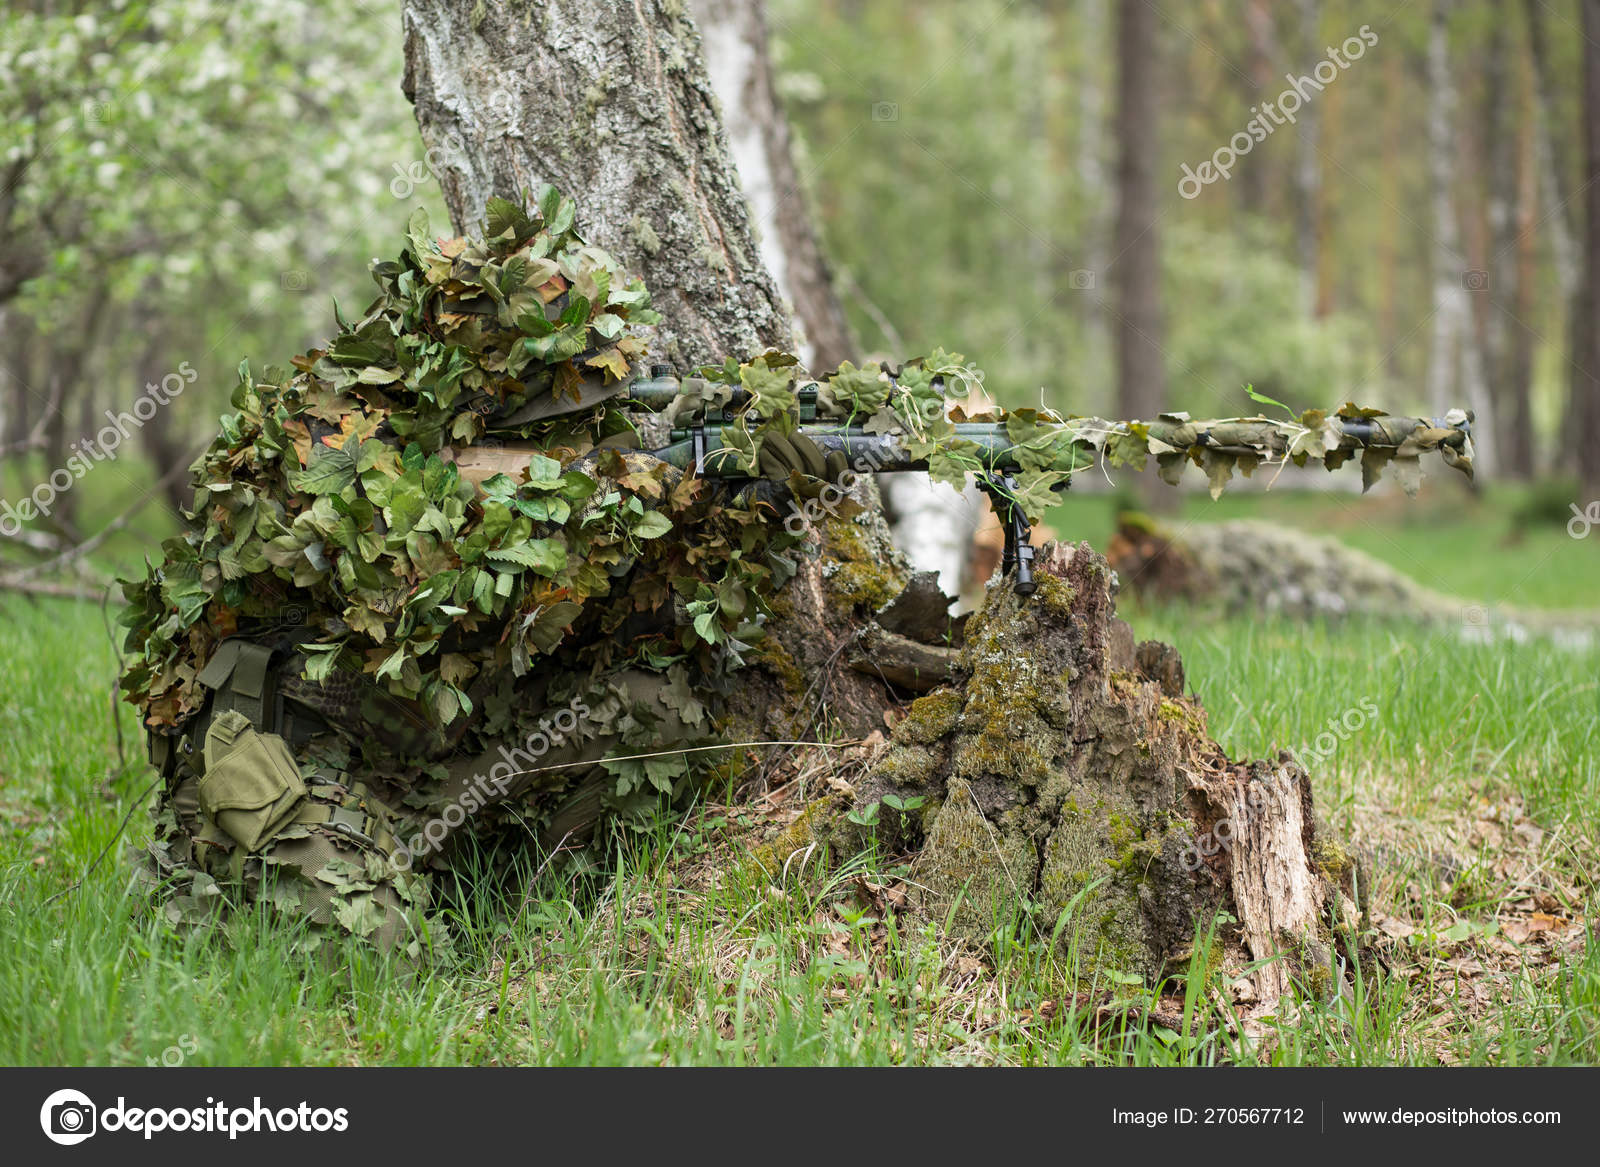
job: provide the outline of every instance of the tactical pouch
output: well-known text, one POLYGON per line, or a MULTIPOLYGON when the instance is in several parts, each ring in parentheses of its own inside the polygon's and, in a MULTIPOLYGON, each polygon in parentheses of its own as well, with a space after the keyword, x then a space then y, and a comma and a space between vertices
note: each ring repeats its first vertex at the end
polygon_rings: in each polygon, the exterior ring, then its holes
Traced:
POLYGON ((204 773, 199 781, 198 798, 201 807, 212 821, 249 852, 256 852, 292 819, 307 790, 292 755, 281 737, 257 732, 243 713, 231 709, 212 720, 204 745, 204 773))

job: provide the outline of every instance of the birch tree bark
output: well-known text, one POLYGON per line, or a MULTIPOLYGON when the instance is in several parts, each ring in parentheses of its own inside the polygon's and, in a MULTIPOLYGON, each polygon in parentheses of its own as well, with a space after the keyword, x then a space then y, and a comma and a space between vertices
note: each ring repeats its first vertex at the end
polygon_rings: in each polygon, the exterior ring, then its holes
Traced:
MULTIPOLYGON (((859 356, 817 237, 794 160, 790 130, 774 86, 763 0, 691 0, 690 8, 702 36, 704 54, 763 259, 794 315, 798 355, 812 369, 825 369, 859 356)), ((879 483, 895 541, 918 570, 936 570, 946 594, 960 594, 962 567, 967 560, 982 508, 979 497, 970 488, 965 496, 918 473, 890 475, 879 483)), ((898 352, 891 355, 901 360, 914 354, 898 352)))
POLYGON ((630 5, 564 0, 525 6, 475 4, 472 0, 404 0, 405 93, 413 103, 431 167, 458 233, 480 228, 487 198, 519 195, 549 181, 578 199, 586 239, 608 250, 644 279, 664 320, 654 355, 680 369, 793 344, 779 289, 762 262, 702 56, 699 33, 680 5, 664 0, 642 0, 630 5))
POLYGON ((690 9, 701 34, 709 77, 721 107, 722 119, 750 213, 761 257, 792 310, 801 360, 814 370, 829 369, 856 355, 855 345, 816 233, 794 157, 790 128, 776 91, 769 47, 769 32, 763 0, 691 0, 690 9))

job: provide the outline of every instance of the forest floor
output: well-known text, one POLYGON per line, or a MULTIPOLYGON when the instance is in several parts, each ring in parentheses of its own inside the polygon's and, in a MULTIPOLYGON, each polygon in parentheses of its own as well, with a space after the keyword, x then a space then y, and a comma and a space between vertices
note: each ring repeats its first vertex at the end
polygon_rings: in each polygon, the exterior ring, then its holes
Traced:
MULTIPOLYGON (((0 596, 0 1064, 1196 1064, 1596 1064, 1600 1049, 1600 646, 1464 639, 1445 627, 1358 620, 1330 625, 1154 608, 1124 610, 1138 634, 1178 645, 1216 737, 1234 757, 1270 756, 1279 746, 1306 752, 1320 812, 1370 862, 1377 965, 1331 1001, 1286 1002, 1266 1023, 1240 1024, 1226 984, 1198 963, 1162 983, 1072 984, 1071 969, 1027 923, 1001 919, 982 950, 954 946, 901 910, 907 872, 897 857, 864 854, 827 869, 804 854, 764 867, 752 854, 796 815, 806 796, 851 776, 872 745, 774 758, 758 796, 717 800, 618 849, 615 871, 577 885, 546 871, 515 886, 454 896, 460 960, 412 978, 353 948, 336 972, 296 965, 283 932, 245 912, 220 936, 181 936, 126 891, 129 869, 120 844, 105 851, 127 815, 124 844, 148 838, 145 768, 133 710, 110 702, 116 655, 96 605, 0 596)), ((1600 533, 1575 541, 1554 518, 1529 526, 1524 497, 1507 491, 1493 500, 1394 508, 1383 500, 1326 496, 1253 499, 1248 512, 1345 537, 1435 588, 1476 603, 1600 609, 1600 533)), ((1111 518, 1106 500, 1072 499, 1053 525, 1102 546, 1111 518)), ((109 549, 120 567, 138 544, 139 528, 109 549)), ((1228 504, 1188 514, 1235 518, 1244 508, 1228 504)))

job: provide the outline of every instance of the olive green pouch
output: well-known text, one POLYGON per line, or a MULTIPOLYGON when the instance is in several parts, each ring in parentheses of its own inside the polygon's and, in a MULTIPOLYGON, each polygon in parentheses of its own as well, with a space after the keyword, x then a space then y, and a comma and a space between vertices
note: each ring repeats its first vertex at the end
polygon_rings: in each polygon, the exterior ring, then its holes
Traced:
POLYGON ((204 772, 199 782, 198 798, 201 807, 213 822, 249 852, 255 852, 291 821, 307 790, 287 745, 279 735, 258 733, 244 714, 231 709, 215 718, 207 732, 204 747, 204 772))

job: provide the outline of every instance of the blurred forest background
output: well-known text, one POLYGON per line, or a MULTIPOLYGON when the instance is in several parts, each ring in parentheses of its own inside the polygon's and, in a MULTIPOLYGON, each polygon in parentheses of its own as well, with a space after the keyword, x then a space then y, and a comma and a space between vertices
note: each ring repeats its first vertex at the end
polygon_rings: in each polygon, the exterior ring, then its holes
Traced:
MULTIPOLYGON (((194 1064, 1600 1064, 1600 0, 0 0, 0 1062, 154 1064, 194 1037, 194 1064), (1246 384, 1298 411, 1353 401, 1401 414, 1475 410, 1477 484, 1431 464, 1419 499, 1355 469, 1235 482, 1220 502, 1192 472, 1175 512, 1118 524, 1135 476, 1081 475, 1047 521, 1062 538, 1087 539, 1117 567, 1120 609, 1143 637, 1180 647, 1180 681, 1203 699, 1206 729, 1233 758, 1300 747, 1325 816, 1360 857, 1384 947, 1353 993, 1308 994, 1259 1045, 1239 1025, 1229 978, 1200 943, 1182 980, 1189 1004, 1146 1010, 1173 982, 1062 994, 1063 971, 1049 933, 1002 920, 978 957, 900 924, 862 891, 900 886, 903 857, 873 853, 834 869, 801 859, 775 877, 744 857, 789 835, 808 785, 834 769, 803 752, 760 770, 773 786, 759 800, 711 801, 619 858, 615 879, 575 898, 567 869, 542 864, 523 887, 461 899, 461 965, 403 989, 378 965, 304 978, 290 934, 240 913, 224 948, 182 931, 126 896, 127 865, 103 861, 124 833, 136 847, 151 786, 133 708, 118 701, 113 574, 135 572, 178 527, 186 467, 216 432, 242 359, 264 380, 374 296, 372 257, 393 257, 418 205, 445 234, 449 201, 467 204, 449 157, 439 154, 459 110, 420 99, 433 155, 405 92, 403 12, 444 14, 465 49, 446 62, 492 95, 455 120, 476 123, 473 159, 508 140, 596 145, 611 165, 654 141, 613 115, 612 63, 567 53, 485 60, 490 33, 557 13, 602 38, 631 20, 700 33, 764 260, 794 306, 808 360, 962 352, 1001 404, 1146 418, 1262 410, 1246 384), (1232 572, 1218 596, 1166 593, 1152 553, 1164 527, 1198 564, 1232 572), (533 90, 522 58, 602 72, 601 83, 533 90)), ((622 208, 606 244, 711 303, 739 301, 695 217, 679 216, 677 250, 655 235, 636 185, 577 195, 622 208)), ((982 547, 949 513, 922 525, 982 547)), ((550 159, 550 170, 578 175, 595 153, 550 159)))
MULTIPOLYGON (((1585 54, 1595 57, 1594 0, 1423 0, 1378 6, 1343 0, 1187 0, 1119 5, 1108 0, 920 0, 699 0, 713 78, 728 43, 719 21, 763 22, 775 89, 789 124, 799 191, 781 201, 810 211, 849 327, 843 338, 812 335, 821 355, 901 359, 941 345, 975 359, 1001 403, 1043 402, 1069 412, 1148 416, 1165 407, 1205 414, 1253 412, 1245 382, 1297 409, 1354 400, 1403 413, 1474 407, 1485 483, 1547 478, 1545 517, 1563 522, 1600 492, 1600 471, 1581 436, 1600 427, 1589 213, 1600 150, 1585 101, 1585 54), (1249 124, 1302 76, 1295 119, 1251 140, 1249 124)), ((184 502, 183 468, 212 433, 239 361, 282 363, 332 331, 332 300, 353 313, 368 301, 367 259, 393 252, 414 204, 447 221, 402 86, 400 5, 381 1, 11 0, 0 23, 0 498, 15 502, 154 382, 194 370, 180 407, 158 410, 128 450, 94 467, 92 488, 64 490, 29 538, 77 540, 151 488, 184 502)))

